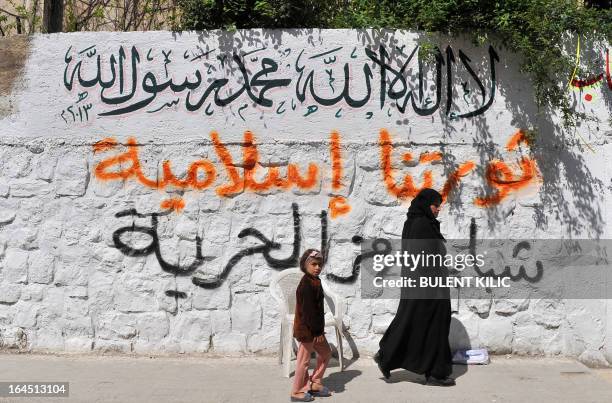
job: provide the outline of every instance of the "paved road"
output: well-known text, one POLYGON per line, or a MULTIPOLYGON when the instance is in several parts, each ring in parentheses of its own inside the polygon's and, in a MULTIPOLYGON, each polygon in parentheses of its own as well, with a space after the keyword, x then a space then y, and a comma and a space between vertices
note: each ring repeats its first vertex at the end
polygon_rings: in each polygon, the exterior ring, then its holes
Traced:
MULTIPOLYGON (((64 356, 21 354, 0 354, 0 381, 70 381, 70 398, 22 398, 0 401, 77 402, 288 402, 290 379, 283 378, 275 357, 245 357, 241 358, 180 356, 155 358, 124 356, 64 356)), ((342 373, 333 361, 324 382, 335 392, 333 397, 316 399, 320 402, 532 402, 612 402, 612 370, 592 370, 572 360, 552 358, 511 358, 494 356, 491 364, 486 366, 455 366, 457 386, 448 388, 420 385, 422 378, 404 371, 394 371, 388 383, 383 380, 371 359, 363 358, 349 365, 342 373)))

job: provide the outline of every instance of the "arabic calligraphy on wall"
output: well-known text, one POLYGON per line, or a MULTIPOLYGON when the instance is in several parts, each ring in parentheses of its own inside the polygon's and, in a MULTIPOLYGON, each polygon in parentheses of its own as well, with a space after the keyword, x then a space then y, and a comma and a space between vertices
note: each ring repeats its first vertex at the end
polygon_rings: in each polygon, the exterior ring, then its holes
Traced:
MULTIPOLYGON (((171 214, 171 210, 152 213, 140 213, 135 209, 130 209, 116 213, 117 218, 132 218, 132 224, 122 226, 113 232, 113 241, 116 248, 126 256, 141 257, 154 254, 161 269, 177 276, 191 276, 192 283, 201 288, 212 289, 221 286, 235 266, 248 256, 261 255, 269 267, 275 270, 282 270, 297 266, 302 243, 301 215, 297 203, 291 205, 293 220, 293 239, 291 245, 285 247, 267 236, 258 229, 251 227, 242 229, 237 235, 239 239, 251 237, 260 242, 255 246, 247 247, 234 254, 223 266, 220 272, 212 273, 200 270, 206 261, 216 260, 216 256, 205 256, 202 246, 202 238, 196 234, 195 256, 190 264, 182 266, 168 262, 163 256, 158 230, 159 220, 171 214), (137 247, 131 244, 130 238, 136 233, 150 237, 147 245, 137 247), (136 224, 136 220, 149 219, 149 224, 136 224), (274 254, 283 254, 282 249, 289 249, 284 257, 275 257, 274 254)), ((355 256, 351 264, 351 273, 343 276, 332 273, 325 273, 328 279, 337 283, 354 283, 359 276, 362 262, 376 254, 389 254, 392 250, 392 245, 388 239, 381 238, 374 241, 371 248, 367 248, 355 256)), ((477 268, 476 273, 481 277, 509 276, 513 282, 524 280, 530 283, 540 282, 545 271, 541 262, 536 261, 536 274, 531 276, 527 274, 524 264, 519 264, 518 271, 505 264, 502 275, 491 268, 485 272, 477 268)), ((320 213, 320 247, 325 261, 327 261, 331 242, 328 233, 327 211, 323 210, 320 213)), ((470 230, 470 252, 476 256, 476 228, 473 219, 470 230)), ((512 250, 512 258, 516 258, 522 249, 530 250, 531 246, 526 240, 516 244, 512 250)), ((179 298, 185 298, 186 294, 177 290, 167 290, 166 295, 179 298)), ((358 234, 351 237, 352 244, 359 245, 364 241, 358 234)))
POLYGON ((210 116, 228 107, 237 119, 246 120, 248 109, 276 115, 295 114, 302 117, 324 112, 340 118, 349 113, 368 119, 396 114, 399 120, 412 112, 419 116, 428 116, 439 110, 451 120, 470 118, 485 113, 495 100, 498 56, 492 45, 484 57, 468 56, 467 51, 447 46, 444 50, 436 49, 433 60, 421 60, 417 44, 394 45, 382 43, 376 46, 339 46, 328 49, 321 46, 304 47, 300 49, 264 46, 248 50, 221 51, 215 43, 195 46, 174 42, 168 47, 119 46, 113 50, 104 45, 94 44, 80 48, 68 47, 64 57, 63 87, 74 97, 73 103, 62 109, 60 116, 67 124, 85 123, 95 118, 127 115, 138 111, 149 113, 188 111, 210 116))
MULTIPOLYGON (((211 144, 220 163, 216 164, 207 159, 199 159, 190 163, 183 178, 179 178, 173 173, 171 160, 161 161, 161 175, 151 178, 144 174, 139 152, 140 147, 135 138, 130 137, 124 145, 113 138, 106 138, 94 144, 93 151, 105 157, 92 168, 95 178, 102 181, 133 181, 144 187, 157 190, 176 189, 189 189, 197 191, 212 190, 217 197, 230 197, 245 192, 264 192, 273 189, 288 191, 295 188, 305 190, 320 186, 322 182, 328 179, 334 192, 338 192, 346 185, 342 182, 343 170, 343 160, 340 132, 331 131, 329 147, 331 165, 328 170, 332 178, 323 178, 324 166, 319 162, 309 162, 306 168, 291 162, 284 166, 262 167, 254 133, 245 131, 241 145, 242 161, 236 160, 217 132, 210 132, 211 144), (227 182, 218 183, 218 172, 225 170, 227 182), (104 154, 114 153, 109 157, 104 154)), ((530 186, 538 185, 541 180, 536 161, 518 150, 521 144, 527 144, 528 140, 524 132, 520 130, 511 136, 506 145, 506 153, 515 154, 515 162, 500 160, 490 160, 484 168, 486 183, 491 190, 490 194, 474 198, 473 203, 480 207, 489 207, 499 204, 511 194, 530 186)), ((416 159, 410 151, 402 154, 402 162, 409 168, 424 166, 421 185, 416 185, 414 175, 406 172, 398 184, 394 167, 394 146, 390 132, 382 128, 378 137, 380 160, 381 183, 389 194, 399 199, 411 199, 423 188, 431 188, 442 181, 435 179, 433 169, 427 166, 441 162, 445 154, 439 151, 424 151, 416 159)), ((476 172, 477 164, 470 160, 458 163, 444 180, 440 191, 445 199, 460 183, 463 178, 476 172)), ((336 194, 329 202, 330 215, 334 219, 351 211, 346 198, 336 194)), ((185 205, 181 198, 163 202, 165 208, 179 210, 185 205)))

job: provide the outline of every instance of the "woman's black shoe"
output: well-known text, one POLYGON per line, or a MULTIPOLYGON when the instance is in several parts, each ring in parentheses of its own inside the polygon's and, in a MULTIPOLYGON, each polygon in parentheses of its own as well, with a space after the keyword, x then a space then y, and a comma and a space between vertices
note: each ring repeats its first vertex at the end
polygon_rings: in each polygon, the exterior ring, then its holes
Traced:
POLYGON ((373 358, 374 360, 377 364, 378 368, 381 372, 386 380, 390 378, 390 371, 388 370, 383 369, 381 365, 381 359, 380 354, 378 351, 373 358))
POLYGON ((428 376, 426 379, 426 383, 427 385, 438 386, 452 386, 456 385, 456 383, 454 379, 449 377, 441 378, 437 378, 432 376, 428 376))

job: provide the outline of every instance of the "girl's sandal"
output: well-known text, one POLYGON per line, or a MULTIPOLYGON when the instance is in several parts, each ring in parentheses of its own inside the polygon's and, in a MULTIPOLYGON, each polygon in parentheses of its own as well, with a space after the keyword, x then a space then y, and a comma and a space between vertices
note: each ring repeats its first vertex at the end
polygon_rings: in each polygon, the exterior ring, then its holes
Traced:
POLYGON ((317 391, 312 389, 313 382, 311 380, 311 388, 310 392, 313 396, 320 397, 329 397, 332 395, 329 389, 325 386, 321 385, 322 387, 322 389, 317 391))
POLYGON ((314 399, 313 395, 309 392, 304 392, 304 396, 302 398, 298 398, 293 396, 291 396, 291 402, 310 402, 314 401, 314 399))

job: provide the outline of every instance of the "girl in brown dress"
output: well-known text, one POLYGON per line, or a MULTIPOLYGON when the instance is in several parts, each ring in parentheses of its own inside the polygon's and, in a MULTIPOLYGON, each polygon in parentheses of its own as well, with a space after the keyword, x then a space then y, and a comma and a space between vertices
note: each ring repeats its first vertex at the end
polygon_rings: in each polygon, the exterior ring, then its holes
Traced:
POLYGON ((331 351, 324 334, 324 296, 319 275, 322 269, 323 257, 317 249, 307 249, 300 259, 300 269, 305 273, 296 290, 296 305, 293 332, 295 337, 300 343, 297 355, 296 367, 291 397, 291 401, 313 401, 315 396, 325 397, 331 395, 329 389, 321 384, 322 379, 331 355, 331 351), (314 350, 317 354, 317 364, 311 376, 308 372, 310 357, 314 350))

